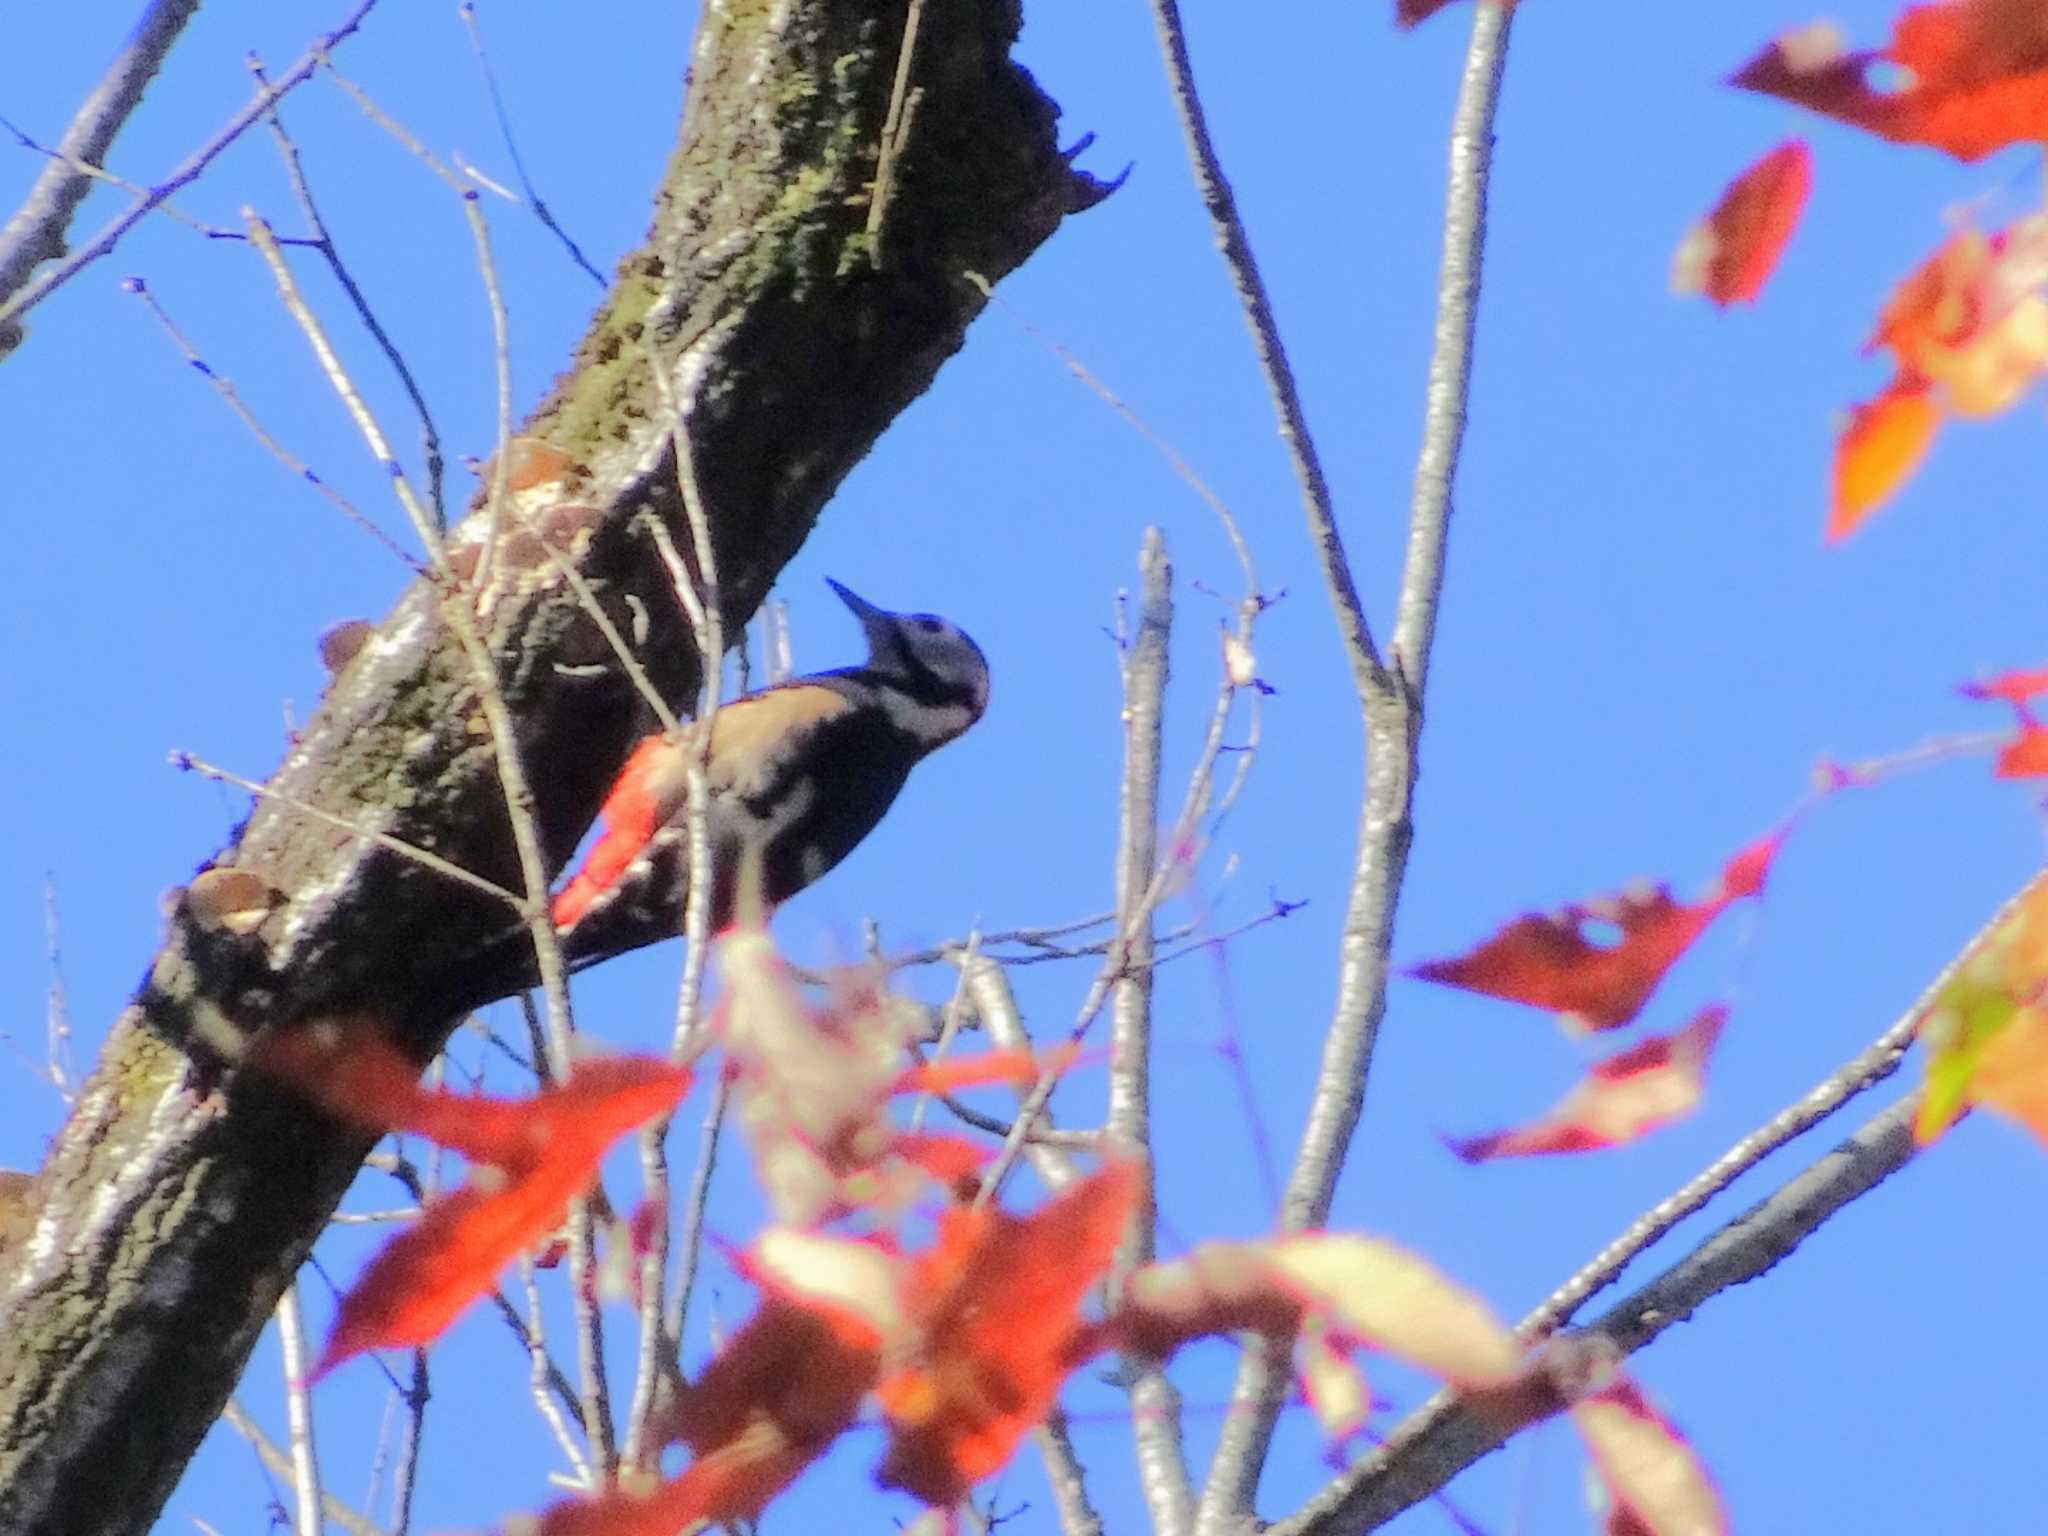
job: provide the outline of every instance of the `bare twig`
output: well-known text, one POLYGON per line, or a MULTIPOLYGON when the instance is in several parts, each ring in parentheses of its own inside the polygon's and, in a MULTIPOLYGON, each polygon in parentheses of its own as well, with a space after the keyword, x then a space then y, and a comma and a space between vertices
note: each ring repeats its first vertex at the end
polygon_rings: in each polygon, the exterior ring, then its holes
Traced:
MULTIPOLYGON (((330 59, 324 61, 330 77, 374 123, 383 128, 422 161, 460 200, 476 253, 477 265, 493 327, 494 376, 496 384, 496 444, 486 505, 486 527, 473 579, 479 613, 488 606, 491 564, 498 549, 510 464, 511 400, 509 324, 487 224, 476 190, 434 155, 406 127, 381 109, 365 90, 338 72, 330 59)), ((437 498, 434 508, 437 528, 444 526, 437 498)))
POLYGON ((294 812, 368 840, 393 853, 504 902, 517 909, 523 905, 521 898, 510 890, 453 863, 427 849, 339 816, 218 766, 176 748, 168 756, 172 765, 290 807, 294 812))
POLYGON ((690 1302, 698 1274, 709 1194, 716 1169, 719 1141, 730 1098, 729 1079, 721 1074, 700 1129, 698 1152, 685 1205, 684 1227, 678 1247, 681 1255, 673 1285, 665 1305, 664 1324, 666 1335, 679 1348, 684 1337, 690 1302))
POLYGON ((909 0, 899 43, 889 102, 879 138, 875 171, 864 233, 871 243, 871 257, 878 269, 882 264, 881 237, 895 183, 897 163, 909 138, 910 123, 917 103, 911 84, 924 0, 909 0))
MULTIPOLYGON (((950 1050, 967 1015, 968 977, 980 950, 979 931, 971 930, 960 963, 960 973, 941 1017, 940 1029, 929 1054, 931 1060, 942 1059, 950 1050)), ((908 1127, 912 1132, 922 1131, 932 1100, 940 1096, 928 1090, 919 1096, 908 1119, 908 1127)))
MULTIPOLYGON (((1149 1154, 1152 967, 1155 925, 1142 904, 1155 873, 1165 690, 1169 674, 1169 641, 1173 616, 1172 571, 1160 530, 1147 528, 1140 555, 1140 591, 1136 629, 1123 658, 1124 765, 1121 785, 1115 883, 1127 963, 1111 992, 1112 1031, 1107 1128, 1114 1140, 1149 1154)), ((1126 1361, 1141 1487, 1155 1533, 1180 1536, 1191 1528, 1195 1503, 1181 1440, 1180 1398, 1169 1377, 1156 1363, 1126 1361)), ((1155 1257, 1156 1189, 1148 1166, 1145 1195, 1118 1250, 1111 1278, 1112 1298, 1132 1272, 1155 1257)))
POLYGON ((527 1308, 522 1327, 529 1354, 529 1391, 544 1421, 548 1424, 579 1485, 594 1491, 600 1484, 571 1430, 569 1414, 583 1417, 582 1395, 558 1372, 548 1351, 536 1270, 530 1258, 524 1257, 519 1261, 527 1308))
POLYGON ((466 0, 458 8, 458 14, 468 31, 504 145, 527 204, 541 224, 561 242, 574 264, 602 287, 607 281, 585 256, 578 245, 557 222, 530 177, 514 137, 505 103, 483 39, 474 4, 466 0))
POLYGON ((68 1104, 75 1098, 77 1078, 71 1052, 72 1028, 62 960, 61 927, 55 877, 46 875, 44 892, 46 956, 49 978, 46 1006, 46 1041, 45 1072, 51 1083, 68 1104))
POLYGON ((1155 21, 1200 193, 1249 324, 1256 351, 1279 417, 1279 427, 1301 488, 1311 528, 1332 593, 1357 687, 1362 691, 1379 681, 1382 665, 1353 582, 1328 487, 1262 277, 1209 130, 1193 75, 1177 0, 1151 0, 1155 21))
MULTIPOLYGON (((554 1080, 566 1081, 571 1067, 574 1026, 561 947, 551 917, 546 856, 541 845, 535 798, 521 759, 515 727, 473 607, 453 581, 441 531, 417 495, 382 430, 300 292, 267 224, 250 211, 244 215, 252 240, 276 279, 286 309, 300 326, 328 378, 412 521, 444 596, 439 610, 468 660, 479 707, 487 725, 525 890, 517 904, 533 943, 547 1008, 547 1049, 554 1080)), ((586 1434, 605 1477, 616 1466, 616 1445, 605 1379, 603 1339, 596 1315, 594 1230, 587 1201, 573 1206, 570 1224, 571 1282, 579 1318, 580 1396, 586 1434)))
MULTIPOLYGON (((444 458, 439 432, 426 399, 402 352, 384 329, 344 260, 314 197, 299 151, 274 105, 265 115, 283 160, 290 185, 311 230, 313 247, 320 252, 371 338, 389 362, 420 422, 421 445, 429 502, 438 524, 445 527, 444 458)), ((260 85, 269 84, 261 66, 252 60, 251 68, 260 85)))
MULTIPOLYGON (((1366 788, 1351 893, 1340 948, 1338 995, 1311 1105, 1284 1198, 1280 1223, 1291 1231, 1323 1222, 1362 1109, 1379 1024, 1384 1015, 1393 921, 1412 837, 1412 809, 1423 692, 1441 585, 1452 486, 1462 434, 1484 239, 1488 177, 1511 12, 1501 0, 1479 0, 1451 129, 1443 253, 1425 417, 1390 669, 1374 653, 1314 459, 1296 460, 1309 500, 1311 525, 1358 687, 1367 741, 1366 788)), ((1250 1512, 1286 1384, 1284 1353, 1269 1340, 1248 1344, 1198 1515, 1198 1531, 1213 1536, 1250 1512)), ((1201 119, 1173 0, 1153 0, 1200 180, 1256 336, 1287 431, 1303 430, 1261 286, 1201 119)))
POLYGON ((285 1377, 292 1485, 295 1497, 294 1529, 298 1536, 320 1536, 323 1530, 321 1490, 314 1427, 307 1378, 310 1366, 298 1289, 295 1283, 282 1291, 275 1313, 285 1377))
POLYGON ((1034 1432, 1034 1439, 1041 1453, 1063 1536, 1102 1536, 1104 1525, 1089 1496, 1082 1468, 1072 1444, 1064 1413, 1056 1407, 1034 1432))
MULTIPOLYGON (((708 1040, 699 1017, 710 930, 714 877, 710 840, 708 767, 715 717, 721 702, 724 639, 715 560, 690 437, 690 402, 679 400, 661 360, 648 357, 671 420, 671 443, 679 494, 691 534, 696 564, 694 583, 660 520, 648 517, 648 529, 689 620, 700 661, 701 689, 687 781, 687 847, 689 882, 684 911, 685 961, 677 999, 671 1054, 678 1063, 693 1058, 708 1040)), ((666 1142, 672 1118, 664 1116, 640 1132, 641 1159, 649 1200, 660 1199, 642 1263, 639 1349, 628 1437, 629 1453, 637 1459, 651 1449, 649 1437, 664 1372, 672 1371, 681 1336, 667 1334, 665 1293, 670 1231, 666 1142)), ((693 1189, 687 1261, 693 1286, 701 1235, 702 1212, 724 1107, 723 1084, 706 1118, 707 1144, 700 1149, 699 1172, 705 1183, 693 1189)))
POLYGON ((257 439, 260 445, 297 477, 303 479, 351 521, 416 573, 423 569, 420 562, 350 500, 280 442, 254 414, 228 376, 213 369, 171 317, 141 277, 125 278, 122 288, 142 301, 195 371, 208 381, 224 402, 257 439))
MULTIPOLYGON (((289 1480, 293 1475, 292 1459, 238 1402, 231 1401, 222 1411, 222 1418, 249 1442, 260 1460, 272 1474, 289 1480)), ((373 1521, 344 1504, 331 1493, 323 1492, 321 1510, 326 1521, 341 1528, 349 1536, 385 1536, 373 1521)))
MULTIPOLYGON (((1032 1045, 1003 965, 985 956, 962 962, 962 973, 971 1002, 997 1049, 1027 1051, 1032 1045)), ((1049 1112, 1040 1112, 1031 1124, 1021 1112, 1018 1123, 1027 1126, 1021 1133, 1013 1123, 1006 1138, 1022 1136, 1021 1144, 1037 1175, 1048 1189, 1056 1192, 1069 1186, 1078 1175, 1070 1155, 1045 1138, 1055 1134, 1049 1112)))
MULTIPOLYGON (((23 203, 0 230, 0 302, 17 294, 40 263, 61 258, 67 249, 65 237, 74 214, 89 190, 92 174, 135 109, 187 21, 198 8, 198 0, 150 0, 109 69, 72 118, 48 164, 31 187, 23 203)), ((0 354, 7 350, 6 327, 0 327, 0 354)))
POLYGON ((308 79, 326 56, 357 30, 377 0, 361 0, 339 25, 314 44, 286 73, 235 114, 225 126, 147 193, 101 229, 92 241, 59 264, 0 302, 0 352, 4 352, 10 325, 93 262, 108 254, 133 225, 200 176, 217 157, 286 94, 308 79))

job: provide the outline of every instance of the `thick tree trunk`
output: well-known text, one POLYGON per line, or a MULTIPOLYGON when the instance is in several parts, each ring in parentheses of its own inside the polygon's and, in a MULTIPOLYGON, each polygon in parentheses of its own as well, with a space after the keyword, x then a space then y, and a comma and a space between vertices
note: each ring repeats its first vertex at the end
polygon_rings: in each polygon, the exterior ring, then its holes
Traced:
MULTIPOLYGON (((525 428, 577 466, 567 480, 524 491, 502 519, 489 591, 454 596, 479 607, 537 795, 551 859, 566 858, 643 720, 602 641, 532 541, 563 536, 568 556, 616 613, 644 615, 646 670, 671 700, 688 699, 699 669, 682 616, 634 518, 647 510, 681 528, 660 366, 688 411, 729 627, 751 614, 841 478, 956 348, 983 300, 966 273, 995 279, 1017 265, 1093 192, 1057 152, 1054 107, 1008 56, 1019 18, 1010 4, 926 7, 910 78, 916 94, 878 233, 868 215, 904 19, 904 0, 711 1, 694 50, 692 96, 647 243, 627 258, 573 365, 525 428)), ((214 1047, 227 1035, 346 1010, 374 1013, 425 1057, 453 1023, 439 998, 505 989, 512 979, 465 974, 509 913, 488 897, 292 808, 299 801, 420 846, 515 889, 519 870, 473 684, 434 585, 418 583, 341 673, 236 843, 211 862, 260 876, 276 904, 254 933, 233 933, 188 897, 29 1195, 28 1229, 0 1255, 0 1532, 79 1536, 146 1531, 230 1391, 265 1320, 353 1175, 366 1144, 224 1070, 214 1047)), ((486 534, 476 511, 452 539, 460 568, 486 534)))

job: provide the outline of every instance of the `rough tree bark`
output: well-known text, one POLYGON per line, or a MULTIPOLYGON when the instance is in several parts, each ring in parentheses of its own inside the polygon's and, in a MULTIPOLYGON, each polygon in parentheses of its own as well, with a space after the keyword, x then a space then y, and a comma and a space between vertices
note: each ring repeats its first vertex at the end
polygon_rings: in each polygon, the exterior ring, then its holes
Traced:
MULTIPOLYGON (((983 298, 964 272, 1000 278, 1097 192, 1058 152, 1054 106, 1008 57, 1020 20, 1014 4, 930 7, 921 20, 894 164, 877 171, 904 23, 904 0, 712 0, 694 48, 692 95, 646 243, 627 257, 572 366, 523 430, 566 454, 576 472, 503 514, 483 594, 418 582, 342 672, 235 842, 209 862, 259 876, 275 904, 253 933, 231 933, 187 896, 174 903, 165 940, 31 1190, 27 1234, 0 1258, 0 1531, 89 1536, 146 1531, 232 1387, 268 1315, 355 1172, 366 1144, 224 1070, 209 1041, 345 1009, 375 1014, 425 1057, 454 1022, 437 998, 477 989, 463 965, 509 918, 502 903, 291 808, 295 800, 418 845, 516 890, 519 869, 471 674, 440 610, 444 600, 475 603, 518 725, 551 860, 566 858, 638 729, 641 705, 534 540, 553 536, 610 609, 644 608, 646 670, 670 700, 691 698, 699 665, 667 580, 631 523, 643 509, 680 526, 668 412, 656 365, 688 410, 729 631, 753 611, 841 478, 959 345, 983 298), (870 188, 889 187, 879 229, 870 226, 870 188)), ((452 545, 474 551, 491 519, 475 507, 452 545)))

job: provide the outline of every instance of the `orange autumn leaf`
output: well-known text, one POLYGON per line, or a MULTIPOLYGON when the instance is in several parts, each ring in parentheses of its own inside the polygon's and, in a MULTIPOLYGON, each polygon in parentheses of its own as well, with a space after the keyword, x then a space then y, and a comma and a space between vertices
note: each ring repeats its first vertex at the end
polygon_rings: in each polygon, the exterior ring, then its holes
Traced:
POLYGON ((1001 1084, 1028 1090, 1043 1076, 1058 1076, 1066 1072, 1081 1055, 1078 1044, 1070 1044, 1040 1053, 1024 1049, 996 1050, 974 1056, 918 1064, 903 1070, 891 1092, 948 1094, 972 1087, 1001 1084))
POLYGON ((1932 445, 1942 414, 1926 383, 1894 379, 1874 400, 1851 407, 1848 421, 1837 441, 1829 519, 1824 536, 1832 543, 1848 537, 1899 489, 1918 467, 1932 445))
POLYGON ((755 1519, 766 1504, 814 1461, 817 1454, 779 1443, 767 1430, 759 1430, 696 1460, 678 1476, 644 1492, 630 1487, 617 1487, 595 1499, 573 1499, 557 1503, 538 1517, 508 1527, 507 1536, 670 1536, 711 1524, 755 1519))
POLYGON ((2009 779, 2048 776, 2048 728, 2036 723, 2030 723, 2023 728, 2020 735, 2001 749, 1994 768, 1995 777, 2009 779))
POLYGON ((935 1133, 907 1132, 896 1135, 890 1144, 894 1156, 915 1167, 936 1183, 949 1188, 955 1188, 976 1177, 993 1156, 993 1147, 957 1136, 935 1133))
POLYGON ((1074 1363, 1074 1344, 1083 1334, 1079 1303, 1107 1270, 1144 1185, 1141 1164, 1116 1159, 1072 1186, 1034 1214, 1021 1218, 992 1207, 954 1207, 945 1212, 935 1248, 915 1258, 905 1295, 916 1345, 910 1359, 880 1382, 877 1393, 892 1434, 878 1477, 938 1507, 958 1504, 974 1484, 1006 1466, 1021 1438, 1044 1419, 1074 1363))
POLYGON ((688 1086, 688 1073, 663 1061, 626 1057, 595 1060, 579 1066, 568 1082, 521 1102, 430 1092, 394 1079, 403 1058, 368 1034, 325 1049, 304 1030, 296 1043, 288 1039, 257 1054, 260 1067, 283 1074, 331 1108, 338 1102, 370 1129, 409 1129, 461 1150, 479 1162, 466 1186, 429 1205, 419 1221, 386 1244, 342 1300, 327 1345, 309 1380, 317 1380, 354 1355, 370 1349, 421 1346, 436 1338, 469 1304, 491 1287, 503 1266, 559 1227, 570 1201, 591 1185, 607 1148, 625 1131, 675 1106, 688 1086), (292 1074, 324 1055, 334 1070, 319 1091, 292 1074), (374 1084, 387 1099, 376 1107, 349 1097, 374 1084))
POLYGON ((2048 366, 2048 298, 2040 289, 2048 257, 2048 217, 2036 214, 1992 235, 1965 229, 1954 236, 1902 283, 1887 303, 1869 347, 1888 349, 1898 361, 1895 376, 1874 400, 1854 408, 1838 443, 1828 537, 1845 537, 1892 495, 1923 459, 1944 416, 1987 418, 2010 409, 2048 366))
POLYGON ((1577 1402, 1569 1411, 1590 1450, 1610 1500, 1606 1529, 1610 1536, 1724 1536, 1730 1525, 1715 1484, 1683 1435, 1657 1411, 1632 1381, 1622 1377, 1577 1402))
POLYGON ((1597 1031, 1618 1028, 1633 1020, 1673 964, 1725 908, 1735 900, 1758 895, 1784 835, 1780 830, 1758 841, 1730 860, 1712 894, 1697 904, 1679 904, 1666 885, 1568 905, 1553 914, 1525 914, 1465 955, 1416 965, 1408 973, 1419 978, 1554 1011, 1572 1028, 1597 1031), (1601 924, 1619 932, 1618 942, 1602 943, 1601 924))
POLYGON ((1702 294, 1719 306, 1754 302, 1776 266, 1800 218, 1811 189, 1811 153, 1803 139, 1784 142, 1754 164, 1729 185, 1710 213, 1685 236, 1675 257, 1671 282, 1675 293, 1702 294))
POLYGON ((1464 1139, 1445 1139, 1449 1148, 1468 1164, 1500 1158, 1587 1151, 1626 1144, 1691 1113, 1703 1096, 1705 1067, 1727 1018, 1726 1008, 1716 1004, 1702 1011, 1688 1026, 1673 1034, 1652 1036, 1596 1064, 1589 1073, 1551 1112, 1526 1126, 1464 1139))
POLYGON ((1967 161, 1978 159, 2006 145, 2048 139, 2048 18, 2035 0, 1938 0, 1904 10, 1885 49, 1851 52, 1833 26, 1822 23, 1781 37, 1731 77, 1734 85, 1777 97, 1897 142, 1928 145, 1967 161), (1897 66, 1905 83, 1895 91, 1872 85, 1873 71, 1885 64, 1897 66))

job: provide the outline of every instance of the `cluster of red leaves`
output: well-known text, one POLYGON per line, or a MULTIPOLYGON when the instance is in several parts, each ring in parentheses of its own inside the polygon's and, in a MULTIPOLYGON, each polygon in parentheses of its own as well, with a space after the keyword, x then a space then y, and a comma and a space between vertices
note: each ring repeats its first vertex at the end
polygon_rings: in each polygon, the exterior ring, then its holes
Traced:
POLYGON ((1939 0, 1904 10, 1886 49, 1850 52, 1834 27, 1824 23, 1782 36, 1731 77, 1734 85, 1780 98, 1896 142, 1930 146, 1969 162, 2010 144, 2048 140, 2048 13, 2034 0, 1939 0), (1870 83, 1874 66, 1893 65, 1904 74, 1900 89, 1882 90, 1870 83))
POLYGON ((688 1087, 688 1073, 666 1062, 636 1057, 597 1058, 579 1065, 567 1082, 527 1098, 508 1100, 425 1090, 417 1085, 418 1066, 372 1028, 325 1024, 268 1037, 252 1051, 248 1066, 284 1081, 332 1115, 377 1133, 402 1132, 420 1135, 460 1153, 474 1165, 468 1183, 432 1203, 418 1222, 386 1244, 344 1298, 326 1346, 309 1379, 316 1380, 355 1354, 372 1349, 422 1346, 439 1336, 470 1303, 489 1290, 505 1264, 543 1241, 561 1225, 570 1202, 591 1187, 608 1146, 628 1130, 674 1108, 688 1087))
MULTIPOLYGON (((1948 242, 1895 293, 1867 350, 1888 349, 1897 361, 1894 376, 1875 397, 1852 407, 1837 439, 1827 537, 1843 539, 1889 499, 1922 462, 1944 418, 1986 418, 2007 411, 2048 364, 2048 215, 2035 215, 1992 235, 1966 229, 1948 242)), ((1883 50, 1850 51, 1833 25, 1823 23, 1782 35, 1732 76, 1730 84, 1788 101, 1896 142, 1930 146, 1969 162, 2007 145, 2048 141, 2048 11, 2035 0, 1939 0, 1904 10, 1883 50), (1899 75, 1897 88, 1882 87, 1882 70, 1899 75)), ((1713 212, 1686 237, 1674 265, 1674 287, 1725 304, 1755 300, 1787 242, 1811 187, 1810 158, 1803 143, 1791 140, 1732 182, 1713 212)))
POLYGON ((1994 771, 1999 778, 2048 777, 2048 729, 2038 717, 2032 701, 2048 691, 2048 667, 2011 671, 1983 683, 1965 685, 1961 690, 1966 698, 2006 702, 2014 711, 2019 733, 2001 749, 1994 771))
MULTIPOLYGON (((1567 906, 1555 914, 1524 914, 1466 955, 1413 966, 1416 977, 1556 1012, 1569 1032, 1607 1031, 1633 1023, 1671 967, 1731 904, 1760 895, 1786 830, 1781 828, 1731 857, 1711 891, 1696 903, 1679 903, 1667 885, 1567 906), (1612 929, 1615 942, 1601 943, 1601 928, 1612 929)), ((1673 1034, 1651 1036, 1600 1062, 1550 1113, 1522 1127, 1447 1142, 1466 1161, 1597 1149, 1628 1143, 1691 1112, 1703 1094, 1705 1067, 1726 1020, 1726 1010, 1715 1005, 1673 1034)))
POLYGON ((1898 289, 1882 316, 1868 350, 1888 349, 1897 361, 1894 377, 1874 399, 1855 406, 1838 443, 1828 536, 1835 540, 1850 534, 1898 488, 1923 459, 1944 417, 1987 418, 2009 410, 2048 366, 2048 299, 2040 287, 2048 271, 2048 215, 2034 215, 1994 235, 1966 229, 1952 238, 1898 289))
POLYGON ((2021 894, 2006 917, 1962 961, 1920 1021, 1918 1034, 1929 1050, 1926 1088, 1916 1123, 1916 1137, 1923 1145, 1939 1137, 1970 1105, 1980 1104, 2021 1123, 2048 1145, 2048 875, 2042 875, 2021 894))
MULTIPOLYGON (((867 975, 839 981, 825 1007, 811 1007, 762 933, 736 932, 721 947, 726 991, 717 1022, 735 1105, 778 1220, 740 1258, 763 1298, 656 1426, 658 1444, 683 1444, 692 1459, 675 1479, 632 1478, 595 1499, 567 1501, 517 1526, 540 1536, 662 1536, 695 1523, 753 1519, 874 1403, 888 1435, 877 1478, 946 1511, 1008 1462, 1078 1368, 1108 1351, 1164 1361, 1191 1339, 1250 1330, 1293 1342, 1310 1401, 1334 1437, 1361 1427, 1372 1399, 1353 1357, 1364 1348, 1398 1356, 1471 1393, 1476 1408, 1518 1424, 1568 1409, 1587 1436, 1613 1500, 1609 1531, 1717 1532, 1725 1528, 1717 1496, 1688 1446, 1620 1379, 1560 1388, 1553 1360, 1531 1359, 1482 1302, 1403 1249, 1370 1237, 1312 1232, 1263 1242, 1213 1243, 1126 1276, 1115 1305, 1091 1317, 1087 1298, 1106 1277, 1147 1182, 1142 1163, 1117 1155, 1028 1215, 978 1197, 982 1149, 966 1141, 896 1132, 883 1111, 894 1096, 1001 1081, 1021 1085, 1072 1061, 1016 1052, 903 1068, 908 1025, 867 975), (909 1184, 932 1179, 953 1191, 928 1243, 911 1251, 898 1233, 909 1184), (1598 1427, 1615 1413, 1660 1427, 1616 1450, 1618 1431, 1598 1427)), ((420 1089, 416 1065, 367 1028, 323 1027, 282 1034, 253 1050, 249 1065, 365 1129, 417 1133, 461 1152, 477 1166, 471 1180, 383 1250, 348 1295, 316 1376, 363 1349, 428 1344, 512 1257, 549 1237, 618 1134, 677 1105, 688 1076, 665 1061, 594 1059, 563 1084, 517 1102, 420 1089)))

